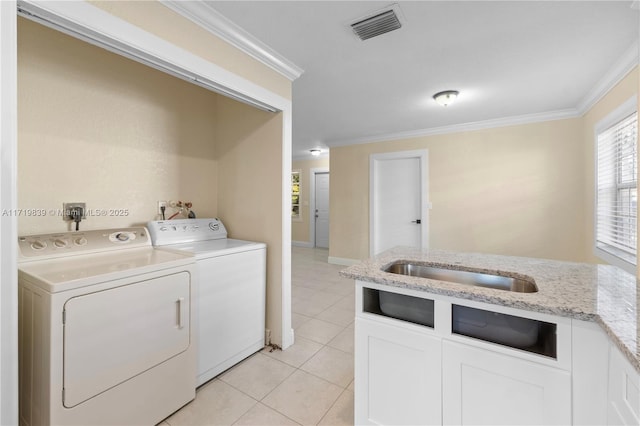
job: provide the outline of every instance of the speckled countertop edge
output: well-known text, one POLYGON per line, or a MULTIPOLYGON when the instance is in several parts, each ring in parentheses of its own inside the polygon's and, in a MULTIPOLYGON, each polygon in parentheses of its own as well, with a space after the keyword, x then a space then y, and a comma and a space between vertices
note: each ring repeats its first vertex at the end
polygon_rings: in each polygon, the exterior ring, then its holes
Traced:
POLYGON ((589 321, 598 322, 634 366, 640 373, 640 352, 638 346, 638 282, 634 276, 614 266, 567 262, 543 259, 474 253, 463 253, 440 250, 421 250, 405 247, 398 247, 358 264, 348 267, 339 273, 343 277, 386 285, 520 309, 589 321), (383 270, 390 264, 400 259, 426 265, 440 265, 450 268, 502 275, 534 280, 538 288, 537 293, 519 293, 388 273, 383 270))

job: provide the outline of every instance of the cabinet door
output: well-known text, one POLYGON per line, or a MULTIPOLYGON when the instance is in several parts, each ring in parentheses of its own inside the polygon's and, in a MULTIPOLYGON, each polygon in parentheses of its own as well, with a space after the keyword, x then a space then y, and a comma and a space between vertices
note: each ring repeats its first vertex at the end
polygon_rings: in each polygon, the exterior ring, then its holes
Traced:
POLYGON ((357 317, 355 327, 355 424, 398 425, 416 425, 441 424, 441 340, 415 331, 357 317))
POLYGON ((507 425, 534 424, 538 425, 559 424, 571 424, 571 378, 568 372, 517 358, 453 342, 443 341, 443 424, 471 425, 507 425))
POLYGON ((634 368, 627 360, 617 347, 612 345, 611 348, 609 364, 609 387, 607 418, 607 423, 611 425, 636 425, 640 424, 640 376, 634 368))

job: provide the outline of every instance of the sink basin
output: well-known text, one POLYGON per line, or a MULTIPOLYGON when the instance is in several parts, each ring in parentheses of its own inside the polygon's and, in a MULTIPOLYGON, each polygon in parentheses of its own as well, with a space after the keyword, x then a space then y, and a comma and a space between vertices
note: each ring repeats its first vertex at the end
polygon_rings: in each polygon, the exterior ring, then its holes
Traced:
POLYGON ((384 272, 409 276, 421 277, 436 280, 496 289, 507 291, 527 293, 532 293, 538 291, 536 284, 532 281, 510 277, 469 271, 451 269, 440 267, 415 264, 404 261, 393 262, 384 272))

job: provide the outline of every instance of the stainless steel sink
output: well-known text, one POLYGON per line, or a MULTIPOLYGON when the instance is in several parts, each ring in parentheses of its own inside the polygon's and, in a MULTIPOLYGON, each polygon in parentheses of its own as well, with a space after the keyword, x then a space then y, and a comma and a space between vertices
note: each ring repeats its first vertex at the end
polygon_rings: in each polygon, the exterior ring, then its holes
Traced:
POLYGON ((415 264, 405 261, 396 261, 384 270, 389 273, 426 278, 436 280, 497 289, 507 291, 527 293, 538 292, 535 282, 511 277, 459 270, 415 264))

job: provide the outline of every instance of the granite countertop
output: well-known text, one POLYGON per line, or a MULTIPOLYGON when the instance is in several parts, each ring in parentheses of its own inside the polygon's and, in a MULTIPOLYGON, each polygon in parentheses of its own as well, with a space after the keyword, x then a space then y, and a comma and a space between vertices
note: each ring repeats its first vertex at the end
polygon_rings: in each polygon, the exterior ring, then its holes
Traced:
POLYGON ((583 320, 598 322, 640 373, 640 367, 638 297, 636 277, 615 266, 557 261, 553 260, 437 250, 422 250, 405 247, 399 247, 387 251, 371 259, 344 269, 340 273, 343 277, 448 296, 583 320), (399 260, 406 260, 428 265, 444 265, 451 268, 511 276, 517 278, 533 278, 538 288, 538 293, 520 293, 388 273, 383 271, 388 265, 399 260))

